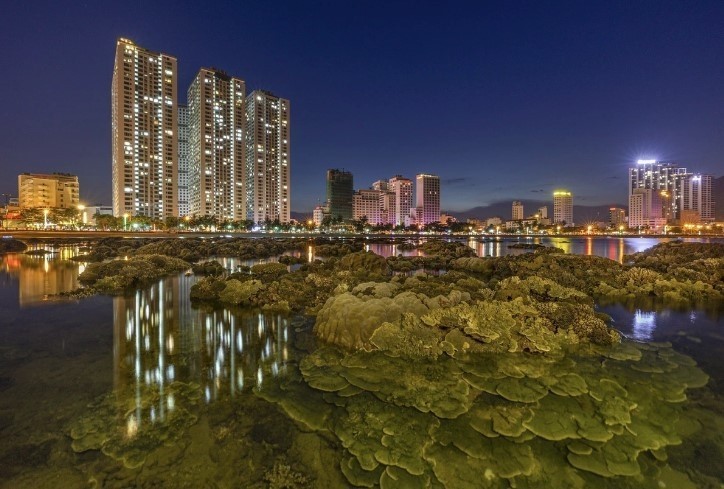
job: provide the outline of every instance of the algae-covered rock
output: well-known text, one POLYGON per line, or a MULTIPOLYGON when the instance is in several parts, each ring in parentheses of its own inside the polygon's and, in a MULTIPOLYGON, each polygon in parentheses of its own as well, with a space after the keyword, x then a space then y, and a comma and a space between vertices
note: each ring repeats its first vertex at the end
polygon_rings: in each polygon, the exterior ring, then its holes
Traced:
POLYGON ((175 443, 198 420, 193 411, 201 396, 201 388, 196 384, 185 384, 177 381, 164 386, 163 394, 157 386, 143 386, 140 392, 120 391, 103 396, 89 405, 87 414, 73 422, 68 431, 73 440, 71 447, 76 453, 91 450, 100 450, 106 455, 121 462, 128 468, 136 468, 141 466, 151 452, 164 445, 175 443), (156 406, 165 406, 157 412, 156 406), (119 421, 118 413, 123 415, 119 421))

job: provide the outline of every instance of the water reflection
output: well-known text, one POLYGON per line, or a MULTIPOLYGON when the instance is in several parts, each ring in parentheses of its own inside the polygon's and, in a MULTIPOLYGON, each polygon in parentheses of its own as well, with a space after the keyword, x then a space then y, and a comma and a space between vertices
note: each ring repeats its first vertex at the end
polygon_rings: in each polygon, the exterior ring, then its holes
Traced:
POLYGON ((233 311, 226 309, 205 311, 193 309, 188 299, 190 287, 195 277, 180 276, 163 280, 151 287, 128 296, 114 298, 114 363, 115 387, 117 391, 135 391, 134 410, 127 419, 128 430, 137 430, 141 419, 164 420, 167 410, 173 410, 175 402, 173 392, 166 393, 164 387, 176 381, 199 386, 204 401, 209 403, 238 394, 261 384, 266 376, 276 376, 284 372, 289 355, 290 325, 285 317, 248 311, 233 311), (142 395, 150 387, 155 388, 156 395, 152 405, 142 395))
POLYGON ((632 338, 641 341, 651 341, 653 337, 653 333, 656 327, 656 312, 650 312, 637 309, 634 314, 632 328, 632 338))
POLYGON ((29 306, 43 304, 53 295, 72 290, 78 287, 78 276, 85 270, 85 264, 71 261, 69 260, 78 255, 79 251, 78 247, 63 247, 54 249, 46 245, 35 245, 29 247, 30 252, 46 252, 42 254, 36 254, 14 253, 0 256, 0 269, 9 276, 18 281, 18 294, 20 306, 29 306))

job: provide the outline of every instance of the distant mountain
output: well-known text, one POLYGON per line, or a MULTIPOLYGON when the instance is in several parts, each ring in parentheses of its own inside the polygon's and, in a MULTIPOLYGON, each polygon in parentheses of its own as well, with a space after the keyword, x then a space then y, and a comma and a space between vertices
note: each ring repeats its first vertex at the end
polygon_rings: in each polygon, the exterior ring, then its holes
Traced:
MULTIPOLYGON (((465 211, 457 212, 449 212, 449 214, 463 221, 469 219, 484 219, 497 216, 504 220, 508 220, 512 218, 512 201, 497 202, 487 206, 480 206, 465 211)), ((578 205, 574 205, 573 210, 574 223, 581 224, 591 221, 599 221, 608 222, 609 218, 609 211, 610 207, 618 207, 627 208, 627 206, 620 204, 613 204, 611 205, 590 206, 578 205)), ((553 217, 553 206, 552 202, 544 201, 522 200, 526 217, 536 213, 537 209, 543 206, 547 206, 549 219, 553 217)))
POLYGON ((712 180, 712 200, 714 201, 715 209, 715 220, 720 221, 724 220, 724 176, 716 178, 712 180))

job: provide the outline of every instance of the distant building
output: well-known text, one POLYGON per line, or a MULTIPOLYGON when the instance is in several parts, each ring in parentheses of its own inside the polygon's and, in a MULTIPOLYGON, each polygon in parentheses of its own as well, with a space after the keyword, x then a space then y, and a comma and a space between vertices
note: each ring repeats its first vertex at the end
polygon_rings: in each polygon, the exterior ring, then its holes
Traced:
POLYGON ((326 215, 328 214, 325 206, 318 205, 314 208, 313 213, 313 219, 315 226, 320 227, 326 215))
POLYGON ((538 216, 539 219, 543 220, 547 220, 548 218, 548 208, 547 206, 543 206, 538 208, 537 212, 538 216))
POLYGON ((396 175, 389 180, 389 190, 395 194, 395 226, 409 226, 411 221, 410 216, 412 205, 412 181, 399 175, 396 175))
POLYGON ((263 90, 256 90, 246 98, 245 145, 245 192, 246 218, 257 223, 278 220, 283 223, 290 222, 291 197, 290 164, 290 101, 263 90))
POLYGON ((416 187, 415 191, 416 203, 416 223, 421 226, 425 226, 440 221, 440 179, 438 175, 424 174, 418 174, 416 177, 416 187))
POLYGON ((657 229, 661 228, 666 224, 666 220, 663 216, 663 211, 661 203, 661 192, 650 188, 635 188, 629 198, 629 218, 628 225, 632 228, 648 228, 657 229))
POLYGON ((327 172, 326 182, 327 202, 329 213, 332 218, 340 218, 344 221, 348 221, 354 218, 353 205, 354 186, 353 181, 353 174, 348 171, 337 169, 329 169, 327 172))
POLYGON ((382 197, 385 192, 371 189, 361 189, 354 193, 353 198, 353 218, 356 220, 366 219, 369 224, 374 225, 386 224, 383 218, 382 207, 382 197))
POLYGON ((609 225, 611 228, 618 229, 622 226, 626 226, 626 213, 625 209, 614 207, 609 208, 609 225))
MULTIPOLYGON (((679 175, 681 191, 680 200, 678 206, 682 211, 687 211, 687 218, 691 219, 692 212, 698 214, 700 223, 708 223, 714 221, 714 204, 712 201, 712 175, 693 174, 679 175)), ((683 225, 683 215, 680 219, 683 225)))
POLYGON ((502 220, 501 218, 496 216, 497 217, 493 217, 486 219, 486 227, 494 226, 498 226, 502 224, 502 220))
MULTIPOLYGON (((197 216, 215 216, 221 219, 241 220, 246 218, 244 183, 245 179, 245 153, 243 132, 246 116, 244 109, 245 97, 245 82, 218 69, 201 68, 188 89, 188 118, 189 180, 190 214, 197 216)), ((277 201, 282 192, 278 190, 284 175, 276 165, 281 162, 278 145, 278 124, 272 124, 277 131, 255 131, 255 137, 262 136, 261 147, 263 152, 255 151, 255 159, 261 159, 269 179, 262 185, 271 187, 270 196, 276 204, 264 203, 263 207, 267 206, 275 212, 273 219, 279 217, 276 213, 284 206, 277 201)), ((267 103, 254 104, 255 110, 262 111, 267 110, 275 122, 280 110, 270 107, 279 102, 272 100, 267 103)), ((260 121, 255 111, 251 119, 252 125, 260 121)))
POLYGON ((573 209, 572 196, 571 192, 562 190, 554 191, 554 224, 562 224, 566 226, 574 226, 573 215, 573 209))
POLYGON ((79 204, 79 182, 77 176, 65 173, 40 174, 34 173, 25 173, 18 176, 18 199, 20 208, 76 208, 79 204))
POLYGON ((514 201, 512 204, 512 220, 522 220, 524 217, 524 208, 523 204, 519 201, 514 201))
MULTIPOLYGON (((444 225, 447 225, 458 222, 457 218, 451 215, 445 213, 441 213, 439 222, 444 225)), ((476 226, 477 228, 480 224, 480 220, 474 220, 468 219, 468 221, 467 222, 472 224, 476 226), (475 223, 471 223, 471 221, 476 221, 475 223)))
POLYGON ((397 221, 396 207, 396 193, 388 190, 382 192, 381 199, 381 218, 383 224, 395 226, 397 221))
POLYGON ((661 202, 662 206, 662 217, 671 220, 680 218, 681 182, 679 176, 687 173, 686 168, 680 167, 678 163, 674 162, 664 162, 651 159, 651 160, 640 159, 634 168, 629 168, 629 198, 633 194, 635 189, 651 189, 658 192, 665 191, 664 197, 671 197, 670 200, 665 199, 661 202), (666 208, 663 207, 665 203, 669 203, 666 208))
POLYGON ((189 190, 189 172, 190 162, 189 158, 188 109, 186 105, 179 105, 178 108, 178 200, 178 216, 183 217, 190 215, 189 190))
POLYGON ((97 206, 86 206, 83 211, 82 221, 85 224, 97 225, 96 216, 101 215, 113 215, 113 207, 111 206, 95 205, 97 206))
POLYGON ((386 180, 378 180, 373 183, 372 188, 372 189, 377 190, 388 191, 389 189, 389 182, 386 180))
POLYGON ((160 219, 178 215, 178 149, 177 61, 175 57, 143 48, 126 39, 121 38, 117 42, 112 82, 112 193, 114 213, 117 217, 125 214, 146 216, 160 219))

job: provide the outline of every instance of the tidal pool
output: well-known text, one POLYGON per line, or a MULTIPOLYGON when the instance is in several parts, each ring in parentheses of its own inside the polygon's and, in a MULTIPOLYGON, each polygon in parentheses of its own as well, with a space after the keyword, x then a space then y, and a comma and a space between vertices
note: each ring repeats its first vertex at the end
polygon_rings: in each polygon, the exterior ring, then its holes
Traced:
POLYGON ((5 487, 293 487, 426 487, 720 487, 724 480, 724 322, 712 313, 635 310, 613 305, 605 309, 628 339, 615 355, 598 353, 542 360, 498 355, 411 364, 380 354, 358 354, 342 361, 333 348, 319 348, 312 336, 310 323, 303 319, 239 309, 193 309, 187 297, 196 277, 179 274, 122 297, 94 297, 77 301, 53 301, 51 295, 75 287, 80 264, 66 260, 76 252, 68 247, 48 256, 5 255, 0 270, 0 486, 5 487))

